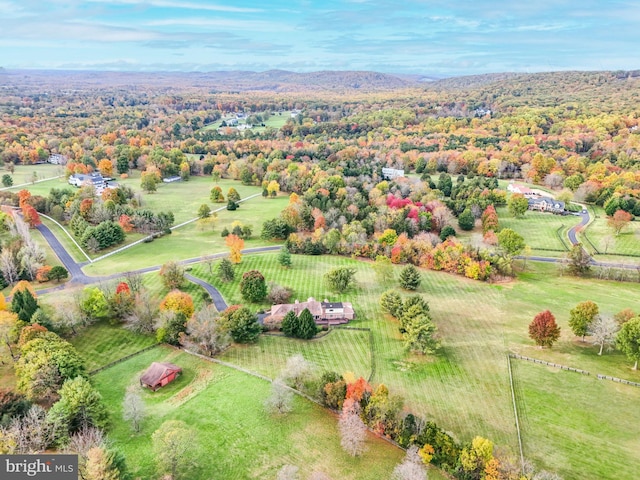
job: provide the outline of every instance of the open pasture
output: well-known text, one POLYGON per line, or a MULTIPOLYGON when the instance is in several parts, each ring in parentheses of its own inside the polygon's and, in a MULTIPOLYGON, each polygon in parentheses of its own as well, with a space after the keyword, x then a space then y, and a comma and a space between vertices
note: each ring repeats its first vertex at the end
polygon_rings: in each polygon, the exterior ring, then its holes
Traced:
POLYGON ((640 389, 553 368, 513 359, 512 363, 525 457, 534 460, 544 468, 558 473, 566 480, 632 479, 637 477, 638 453, 640 449, 640 440, 636 427, 640 421, 640 409, 636 408, 640 397, 640 389))
MULTIPOLYGON (((601 312, 608 314, 633 306, 628 301, 640 294, 640 284, 616 283, 559 276, 555 265, 528 263, 528 270, 511 283, 491 285, 437 272, 423 271, 423 282, 417 293, 428 300, 443 346, 438 356, 428 357, 408 355, 404 352, 395 321, 381 312, 378 303, 379 295, 389 287, 378 283, 368 262, 338 257, 293 256, 293 268, 287 271, 278 265, 277 254, 244 256, 242 263, 236 267, 236 281, 227 284, 221 283, 209 273, 206 265, 195 266, 192 273, 210 281, 222 291, 229 303, 242 303, 238 286, 242 272, 257 268, 269 280, 294 289, 293 299, 305 300, 310 296, 320 299, 352 301, 358 316, 349 326, 371 328, 373 335, 375 373, 372 383, 385 383, 392 393, 404 396, 408 410, 435 421, 462 441, 468 441, 476 435, 486 436, 515 454, 518 448, 509 386, 507 353, 511 351, 565 365, 636 381, 640 378, 623 355, 613 352, 598 356, 596 347, 575 339, 568 326, 569 310, 582 300, 592 299, 600 305, 601 312), (527 327, 534 315, 547 308, 555 314, 562 331, 561 340, 550 349, 539 350, 527 336, 527 327), (356 269, 357 289, 339 294, 328 292, 323 281, 323 274, 336 266, 348 266, 356 269)), ((223 359, 274 378, 289 354, 300 353, 310 359, 317 355, 315 342, 321 343, 334 335, 348 333, 337 330, 321 340, 302 346, 302 342, 279 337, 262 337, 257 346, 233 348, 224 353, 223 359)), ((314 360, 324 367, 339 368, 338 360, 358 349, 354 341, 350 347, 337 341, 330 360, 314 360)), ((545 464, 537 453, 527 449, 526 455, 540 465, 552 470, 565 468, 562 463, 555 464, 552 456, 545 464)), ((537 428, 524 429, 531 443, 543 442, 547 434, 537 428)), ((612 403, 610 415, 619 415, 622 419, 633 403, 612 403)), ((568 450, 565 454, 570 465, 580 465, 582 450, 568 450)), ((601 457, 600 465, 601 478, 615 478, 615 470, 607 468, 607 458, 601 457)), ((601 440, 616 444, 616 437, 606 429, 601 440)), ((590 437, 587 444, 596 449, 594 438, 590 437)), ((254 308, 267 308, 266 303, 254 308)))
POLYGON ((581 235, 581 237, 585 237, 582 241, 586 248, 592 253, 597 253, 610 256, 615 255, 618 257, 610 257, 609 261, 620 263, 626 260, 619 255, 625 255, 640 256, 640 222, 636 221, 631 222, 616 236, 614 231, 607 224, 608 218, 603 208, 590 206, 589 211, 592 217, 592 221, 581 235))
MULTIPOLYGON (((186 477, 195 480, 217 478, 275 478, 277 471, 284 465, 297 465, 303 478, 307 478, 314 471, 321 471, 336 479, 371 479, 388 478, 395 464, 402 460, 403 452, 370 434, 367 440, 368 450, 363 456, 354 458, 343 452, 340 446, 336 416, 302 398, 295 398, 293 412, 285 416, 273 416, 265 412, 263 403, 270 393, 270 383, 223 366, 217 365, 167 347, 158 347, 108 369, 95 376, 96 385, 108 406, 112 422, 110 437, 126 456, 129 467, 135 478, 155 478, 155 461, 151 446, 151 435, 166 420, 182 420, 193 430, 193 454, 197 460, 186 477), (129 425, 122 420, 122 401, 126 388, 131 385, 137 385, 139 376, 152 361, 171 362, 183 367, 183 375, 171 384, 155 392, 144 390, 139 391, 146 405, 147 417, 139 434, 134 434, 129 425)), ((435 473, 429 478, 442 478, 435 473)))

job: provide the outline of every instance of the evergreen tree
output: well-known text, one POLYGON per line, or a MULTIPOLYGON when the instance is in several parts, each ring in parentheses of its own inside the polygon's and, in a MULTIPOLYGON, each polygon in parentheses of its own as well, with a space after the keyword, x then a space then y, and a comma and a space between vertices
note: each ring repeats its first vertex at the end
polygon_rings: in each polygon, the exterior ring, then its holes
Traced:
POLYGON ((458 217, 458 225, 462 230, 469 231, 473 229, 475 224, 475 219, 473 215, 469 209, 465 209, 458 217))
POLYGON ((39 307, 38 302, 28 289, 16 291, 12 299, 11 308, 13 312, 17 314, 19 320, 20 320, 29 324, 33 315, 39 307))
POLYGON ((235 278, 235 274, 232 262, 227 258, 223 258, 218 266, 218 274, 220 278, 223 282, 232 282, 235 278))
POLYGON ((267 294, 267 285, 264 277, 258 270, 252 270, 243 274, 242 280, 240 284, 240 289, 243 299, 249 302, 255 303, 263 301, 267 294))
POLYGON ((286 268, 290 268, 292 264, 291 254, 289 250, 288 250, 286 246, 283 246, 279 253, 278 257, 278 261, 281 266, 286 268))
POLYGON ((298 318, 294 311, 289 311, 283 319, 282 324, 282 330, 285 335, 289 337, 295 337, 298 330, 298 318))
POLYGON ((400 274, 400 283, 401 287, 407 290, 416 290, 419 286, 421 282, 421 277, 420 273, 414 265, 408 265, 403 268, 400 274))
POLYGON ((306 307, 300 314, 298 318, 298 330, 295 336, 302 339, 311 339, 316 335, 317 331, 317 326, 310 311, 306 307))

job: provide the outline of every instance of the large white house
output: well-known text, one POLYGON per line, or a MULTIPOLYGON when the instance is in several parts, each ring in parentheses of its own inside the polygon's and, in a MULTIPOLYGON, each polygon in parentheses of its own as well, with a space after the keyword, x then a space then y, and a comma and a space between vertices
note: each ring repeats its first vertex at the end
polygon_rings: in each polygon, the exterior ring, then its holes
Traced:
POLYGON ((385 179, 390 180, 401 177, 404 177, 404 170, 402 169, 397 169, 385 167, 383 167, 382 170, 382 175, 385 179))

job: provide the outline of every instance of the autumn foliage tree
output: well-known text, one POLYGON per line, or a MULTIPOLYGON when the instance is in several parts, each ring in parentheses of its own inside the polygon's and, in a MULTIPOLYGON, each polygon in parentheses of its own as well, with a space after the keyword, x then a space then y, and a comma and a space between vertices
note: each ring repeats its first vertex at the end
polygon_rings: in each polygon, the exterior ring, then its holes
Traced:
POLYGON ((241 253, 244 248, 244 240, 236 235, 230 233, 225 240, 225 244, 229 247, 230 251, 230 261, 235 264, 240 263, 242 258, 242 253, 241 253))
POLYGON ((613 230, 617 237, 627 226, 632 220, 633 216, 629 213, 625 211, 620 209, 615 212, 607 221, 608 226, 613 230))
POLYGON ((536 315, 529 326, 529 335, 541 348, 546 346, 551 347, 558 339, 560 335, 560 328, 556 323, 554 315, 548 310, 546 310, 536 315))
POLYGON ((192 297, 187 293, 177 290, 173 290, 167 294, 160 304, 160 310, 163 311, 169 310, 175 313, 181 313, 188 319, 194 314, 194 305, 192 297))
POLYGON ((569 325, 575 335, 581 337, 584 343, 584 338, 588 331, 590 326, 599 313, 599 308, 597 304, 592 301, 585 301, 577 304, 570 312, 569 325))
POLYGON ((487 233, 489 231, 497 231, 499 226, 498 217, 497 213, 493 205, 488 205, 484 211, 481 217, 483 233, 487 233))
POLYGON ((176 289, 180 287, 184 282, 184 271, 183 267, 174 261, 170 261, 164 264, 163 264, 159 272, 162 279, 162 281, 166 288, 171 289, 176 289))

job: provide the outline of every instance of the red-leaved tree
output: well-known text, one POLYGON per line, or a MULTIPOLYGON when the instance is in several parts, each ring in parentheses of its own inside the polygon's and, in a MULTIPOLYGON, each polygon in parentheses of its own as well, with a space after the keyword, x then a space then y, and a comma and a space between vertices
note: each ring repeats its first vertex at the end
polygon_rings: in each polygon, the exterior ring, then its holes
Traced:
POLYGON ((529 326, 529 335, 541 348, 546 346, 551 347, 558 339, 560 335, 560 328, 556 323, 554 315, 548 310, 546 310, 536 315, 529 326))

